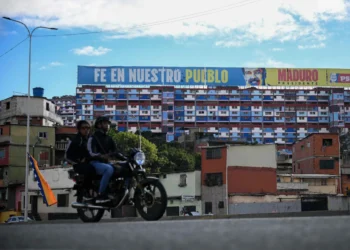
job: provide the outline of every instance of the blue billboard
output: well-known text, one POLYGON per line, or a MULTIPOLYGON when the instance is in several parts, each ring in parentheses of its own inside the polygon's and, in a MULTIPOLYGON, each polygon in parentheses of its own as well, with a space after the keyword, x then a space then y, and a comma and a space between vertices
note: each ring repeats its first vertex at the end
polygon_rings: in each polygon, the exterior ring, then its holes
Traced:
POLYGON ((261 68, 247 69, 249 68, 224 68, 210 67, 206 68, 200 67, 127 67, 120 66, 102 67, 92 66, 78 66, 78 84, 91 85, 196 85, 219 86, 255 86, 264 85, 266 73, 265 74, 265 69, 261 68))

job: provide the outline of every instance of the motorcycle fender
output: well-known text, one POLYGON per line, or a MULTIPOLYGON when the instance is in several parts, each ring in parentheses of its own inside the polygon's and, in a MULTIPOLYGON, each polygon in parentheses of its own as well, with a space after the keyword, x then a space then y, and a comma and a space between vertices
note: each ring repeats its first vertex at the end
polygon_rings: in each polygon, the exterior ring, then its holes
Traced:
POLYGON ((147 178, 141 181, 140 184, 141 185, 148 183, 156 182, 160 180, 159 179, 155 177, 147 177, 147 178))

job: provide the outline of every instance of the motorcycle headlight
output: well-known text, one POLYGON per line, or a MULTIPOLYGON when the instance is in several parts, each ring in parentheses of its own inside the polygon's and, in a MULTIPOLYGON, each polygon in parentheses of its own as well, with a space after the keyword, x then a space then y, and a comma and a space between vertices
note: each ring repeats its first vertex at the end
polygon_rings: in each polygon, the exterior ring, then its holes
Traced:
POLYGON ((139 165, 143 165, 145 162, 146 158, 144 153, 143 152, 139 152, 135 154, 134 158, 135 162, 139 165))

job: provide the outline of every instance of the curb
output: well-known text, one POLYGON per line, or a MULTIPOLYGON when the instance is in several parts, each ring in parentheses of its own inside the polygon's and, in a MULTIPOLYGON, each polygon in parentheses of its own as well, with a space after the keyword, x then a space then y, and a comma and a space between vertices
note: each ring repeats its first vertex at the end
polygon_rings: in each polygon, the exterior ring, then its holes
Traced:
MULTIPOLYGON (((243 219, 266 218, 283 218, 318 217, 324 217, 339 216, 350 215, 350 211, 316 211, 312 212, 306 212, 284 213, 280 213, 258 214, 223 215, 203 216, 185 216, 163 217, 158 221, 174 221, 197 220, 209 220, 232 219, 243 219)), ((52 220, 40 221, 28 223, 15 223, 18 224, 63 224, 67 223, 69 224, 84 223, 79 219, 72 219, 70 220, 52 220)), ((140 217, 126 217, 124 218, 119 218, 103 219, 98 223, 129 222, 133 222, 146 221, 140 217)))

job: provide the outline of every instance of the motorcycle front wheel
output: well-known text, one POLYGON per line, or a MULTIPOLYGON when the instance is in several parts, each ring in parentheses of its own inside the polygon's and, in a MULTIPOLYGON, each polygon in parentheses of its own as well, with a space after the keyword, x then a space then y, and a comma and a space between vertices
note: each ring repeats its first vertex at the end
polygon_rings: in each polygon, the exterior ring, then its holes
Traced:
POLYGON ((155 221, 160 219, 164 214, 166 210, 167 206, 167 194, 165 189, 161 182, 157 180, 151 180, 144 183, 136 188, 134 196, 135 207, 142 218, 148 221, 155 221))

